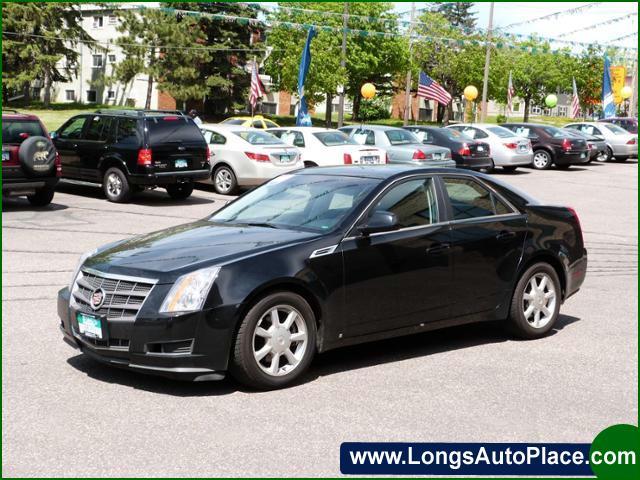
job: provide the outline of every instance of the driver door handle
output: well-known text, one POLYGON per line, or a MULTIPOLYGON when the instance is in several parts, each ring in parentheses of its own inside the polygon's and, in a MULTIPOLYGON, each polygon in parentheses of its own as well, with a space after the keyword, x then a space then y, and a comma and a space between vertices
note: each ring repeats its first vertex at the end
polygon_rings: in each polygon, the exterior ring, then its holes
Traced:
POLYGON ((516 237, 516 233, 512 231, 502 231, 496 235, 496 239, 499 241, 507 241, 512 239, 516 237))
POLYGON ((438 243, 426 249, 426 253, 429 255, 434 255, 441 254, 445 252, 451 248, 451 245, 448 243, 438 243))

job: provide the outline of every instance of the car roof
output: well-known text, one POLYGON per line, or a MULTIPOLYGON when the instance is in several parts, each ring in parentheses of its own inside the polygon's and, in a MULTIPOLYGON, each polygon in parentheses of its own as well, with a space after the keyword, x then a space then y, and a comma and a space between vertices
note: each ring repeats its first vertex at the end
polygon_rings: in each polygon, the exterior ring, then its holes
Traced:
POLYGON ((401 128, 407 129, 412 128, 424 130, 440 130, 444 128, 444 127, 437 126, 433 125, 406 125, 408 126, 404 126, 401 128))
POLYGON ((560 127, 556 127, 553 125, 541 124, 537 123, 525 122, 506 122, 497 126, 512 125, 519 125, 523 126, 540 128, 549 127, 562 128, 560 127))
POLYGON ((293 131, 308 132, 312 133, 317 132, 335 132, 340 130, 331 128, 319 127, 311 127, 289 126, 281 126, 277 127, 274 127, 266 129, 267 131, 274 130, 288 130, 293 131))
POLYGON ((229 117, 223 120, 223 121, 230 120, 262 120, 266 118, 261 115, 254 115, 253 117, 249 116, 235 116, 229 117))
POLYGON ((360 128, 372 130, 386 131, 387 130, 402 130, 402 128, 400 127, 389 126, 383 125, 363 125, 365 124, 357 126, 359 125, 354 126, 354 128, 360 128))
POLYGON ((466 127, 478 127, 483 128, 501 126, 497 124, 487 123, 458 123, 449 125, 447 126, 449 127, 463 126, 466 127))
POLYGON ((17 112, 13 113, 4 113, 3 111, 2 116, 3 121, 6 120, 30 120, 39 121, 40 119, 36 115, 17 112))
MULTIPOLYGON (((341 166, 316 167, 297 170, 291 173, 297 175, 319 175, 342 176, 366 178, 379 179, 386 179, 407 174, 462 173, 462 171, 457 169, 442 167, 420 167, 408 165, 400 165, 389 164, 385 165, 369 165, 363 166, 359 165, 341 166)), ((475 172, 464 170, 465 174, 479 175, 475 172)))

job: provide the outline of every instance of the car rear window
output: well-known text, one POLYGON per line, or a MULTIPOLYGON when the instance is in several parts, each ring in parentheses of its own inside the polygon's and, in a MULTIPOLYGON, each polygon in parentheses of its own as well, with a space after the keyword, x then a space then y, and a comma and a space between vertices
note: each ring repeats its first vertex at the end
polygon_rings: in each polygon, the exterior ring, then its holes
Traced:
POLYGON ((20 144, 27 138, 33 136, 46 136, 46 135, 40 123, 35 120, 3 120, 2 127, 2 144, 20 144))
POLYGON ((509 138, 514 136, 514 132, 506 128, 497 126, 495 127, 487 127, 487 130, 501 138, 509 138))
POLYGON ((245 123, 245 120, 241 119, 227 119, 221 122, 222 123, 232 125, 241 125, 245 123))
POLYGON ((559 129, 559 128, 548 126, 542 127, 542 131, 543 130, 548 134, 554 138, 562 138, 566 136, 566 135, 563 130, 559 129))
POLYGON ((192 120, 182 116, 167 116, 163 117, 151 117, 146 119, 146 123, 149 136, 149 145, 157 144, 183 142, 184 143, 196 143, 200 142, 205 143, 204 138, 200 130, 192 120))
POLYGON ((630 133, 617 125, 613 124, 609 124, 603 123, 603 126, 610 131, 616 135, 626 135, 630 133))
POLYGON ((326 146, 336 146, 356 144, 357 146, 357 143, 342 132, 320 132, 312 134, 326 146))
POLYGON ((277 145, 281 144, 284 145, 283 141, 274 135, 270 133, 261 131, 251 130, 245 131, 234 131, 233 133, 249 143, 253 145, 277 145))
POLYGON ((401 129, 386 130, 385 133, 391 145, 397 145, 412 144, 421 143, 417 138, 417 137, 410 132, 401 129))

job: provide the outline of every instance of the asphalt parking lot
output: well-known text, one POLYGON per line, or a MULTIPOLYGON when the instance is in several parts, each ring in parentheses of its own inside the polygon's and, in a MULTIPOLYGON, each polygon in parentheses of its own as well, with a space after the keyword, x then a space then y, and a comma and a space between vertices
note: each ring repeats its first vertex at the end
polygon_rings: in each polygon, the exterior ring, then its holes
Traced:
POLYGON ((284 390, 258 393, 245 390, 232 381, 192 384, 161 379, 98 365, 63 343, 58 329, 56 291, 67 284, 80 254, 104 243, 198 219, 222 206, 228 199, 200 189, 186 202, 174 202, 162 191, 144 193, 127 205, 107 203, 98 187, 63 186, 49 207, 35 210, 23 198, 4 201, 2 217, 2 430, 3 476, 335 476, 339 474, 339 445, 345 441, 508 442, 591 442, 599 431, 615 423, 636 423, 638 414, 637 333, 638 175, 636 159, 624 163, 598 164, 562 171, 524 171, 499 177, 545 201, 573 206, 579 213, 589 254, 589 270, 583 289, 564 304, 557 328, 545 339, 527 342, 511 340, 496 324, 462 327, 333 351, 317 357, 303 384, 284 390))

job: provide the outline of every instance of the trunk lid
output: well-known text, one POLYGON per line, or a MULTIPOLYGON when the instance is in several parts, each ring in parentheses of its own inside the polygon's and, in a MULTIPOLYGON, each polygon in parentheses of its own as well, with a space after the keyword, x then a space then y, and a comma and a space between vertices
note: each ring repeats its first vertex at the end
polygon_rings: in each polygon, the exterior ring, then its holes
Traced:
POLYGON ((178 115, 166 115, 168 116, 149 117, 145 119, 146 127, 148 134, 148 144, 152 154, 152 165, 161 172, 199 170, 207 168, 208 163, 206 142, 199 129, 191 119, 178 115))

